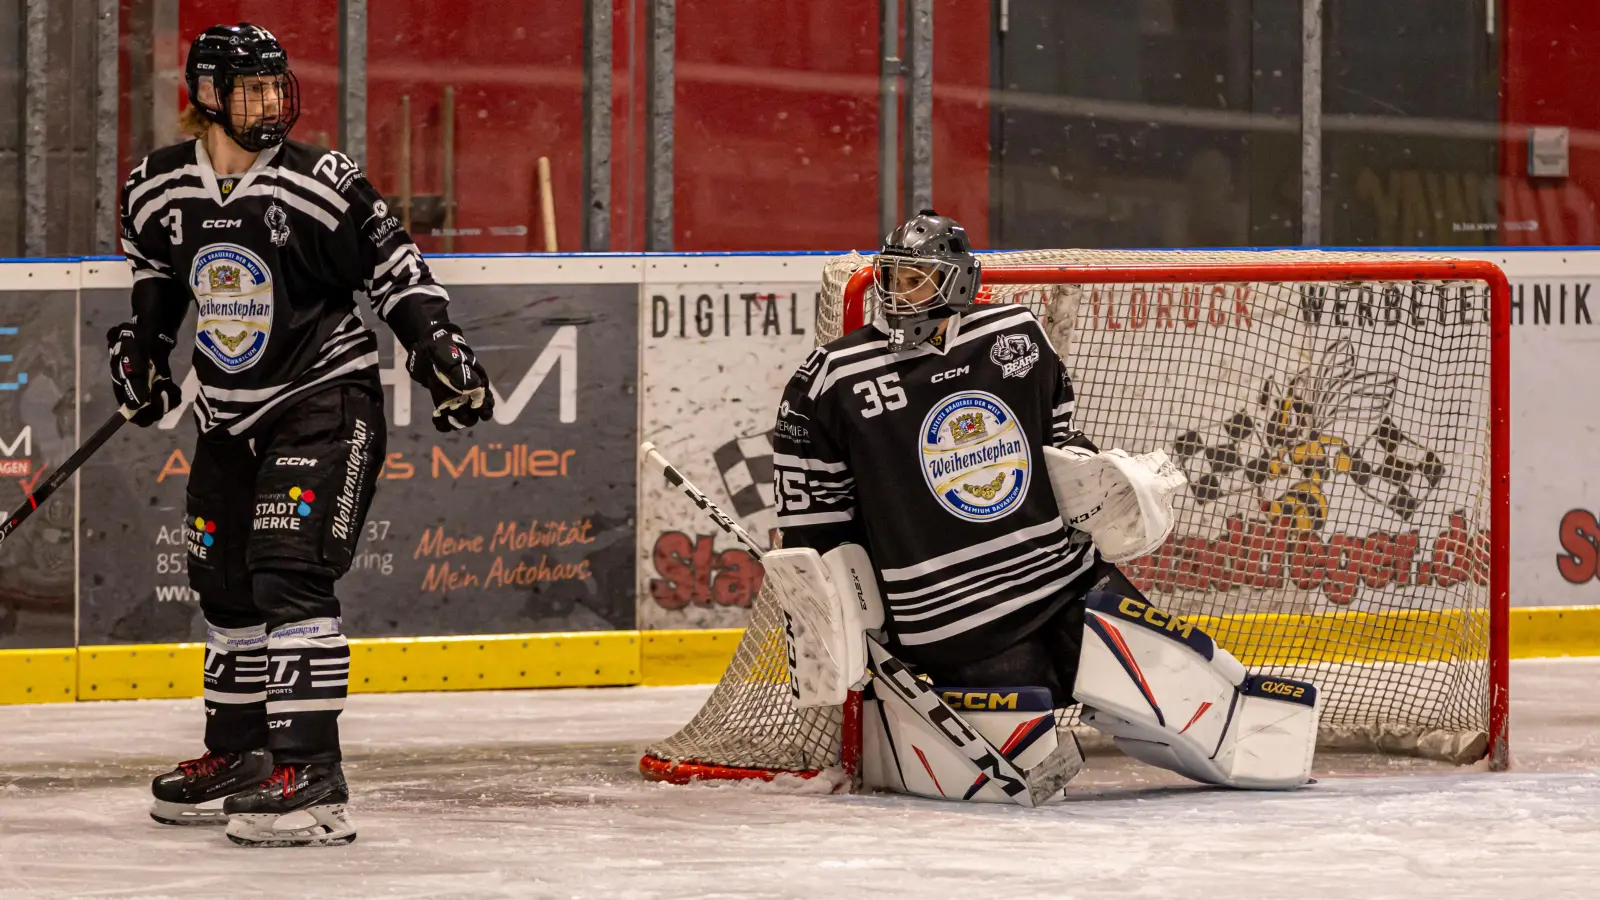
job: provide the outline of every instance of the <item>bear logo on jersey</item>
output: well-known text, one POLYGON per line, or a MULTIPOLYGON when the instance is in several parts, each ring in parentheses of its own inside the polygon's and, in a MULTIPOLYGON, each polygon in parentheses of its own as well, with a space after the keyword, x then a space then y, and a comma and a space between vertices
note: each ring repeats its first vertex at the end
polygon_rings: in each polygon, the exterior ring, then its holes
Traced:
POLYGON ((290 237, 289 217, 285 209, 274 201, 265 212, 264 220, 270 231, 270 239, 274 246, 283 247, 287 245, 290 237))
POLYGON ((1027 494, 1031 470, 1031 453, 1027 439, 1011 410, 995 395, 980 391, 965 391, 948 396, 934 405, 923 422, 920 434, 922 466, 928 487, 946 510, 965 521, 984 522, 1000 519, 1019 508, 1027 494))
POLYGON ((991 361, 1001 368, 1003 378, 1024 377, 1040 359, 1040 352, 1036 344, 1028 335, 1019 333, 999 336, 990 353, 991 361))
POLYGON ((270 335, 273 310, 273 287, 271 270, 259 256, 236 244, 212 244, 201 249, 194 259, 189 278, 189 285, 196 299, 199 311, 196 338, 197 348, 220 369, 229 372, 244 371, 259 361, 270 335))

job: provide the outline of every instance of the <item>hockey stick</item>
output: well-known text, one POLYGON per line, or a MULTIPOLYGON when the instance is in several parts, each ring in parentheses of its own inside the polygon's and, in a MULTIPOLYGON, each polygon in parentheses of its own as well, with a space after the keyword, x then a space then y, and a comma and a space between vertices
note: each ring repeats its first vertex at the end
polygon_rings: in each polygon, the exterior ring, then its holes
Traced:
POLYGON ((82 444, 55 472, 43 485, 27 496, 25 505, 11 515, 0 527, 0 544, 64 483, 103 445, 129 420, 120 408, 82 444))
POLYGON ((652 442, 643 442, 639 449, 642 457, 660 469, 669 483, 682 489, 686 496, 705 512, 727 533, 738 541, 752 558, 760 560, 764 553, 747 532, 732 518, 710 501, 708 497, 691 483, 661 455, 652 442))
MULTIPOLYGON (((913 711, 973 762, 976 768, 1000 784, 1003 791, 1020 805, 1031 808, 1045 802, 1077 774, 1083 763, 1075 741, 1070 745, 1058 740, 1057 749, 1025 774, 918 679, 869 632, 866 636, 873 669, 913 711)), ((714 504, 667 461, 650 441, 640 445, 641 456, 661 470, 669 482, 678 487, 725 531, 739 541, 753 558, 760 560, 763 554, 748 534, 729 516, 714 504)), ((794 664, 791 648, 790 671, 794 678, 794 664)))

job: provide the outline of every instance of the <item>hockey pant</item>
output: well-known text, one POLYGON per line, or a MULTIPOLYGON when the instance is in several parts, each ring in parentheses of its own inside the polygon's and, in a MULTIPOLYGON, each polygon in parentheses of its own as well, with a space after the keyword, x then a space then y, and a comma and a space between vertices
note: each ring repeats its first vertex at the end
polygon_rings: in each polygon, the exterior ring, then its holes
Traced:
POLYGON ((385 427, 381 397, 359 386, 337 386, 294 401, 252 439, 201 436, 195 451, 187 490, 186 535, 190 581, 208 626, 205 666, 206 747, 218 753, 268 747, 277 763, 337 762, 340 758, 337 720, 348 693, 350 658, 334 583, 349 569, 385 455, 385 427))

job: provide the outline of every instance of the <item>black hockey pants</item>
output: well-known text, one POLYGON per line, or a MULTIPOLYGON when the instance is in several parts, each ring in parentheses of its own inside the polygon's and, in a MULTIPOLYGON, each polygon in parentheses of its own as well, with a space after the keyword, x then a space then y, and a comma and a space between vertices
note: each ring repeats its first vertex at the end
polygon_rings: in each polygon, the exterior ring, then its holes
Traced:
POLYGON ((216 753, 268 747, 279 763, 333 762, 340 758, 337 720, 348 692, 350 657, 333 585, 350 567, 385 455, 386 437, 381 396, 359 386, 344 384, 295 400, 254 438, 199 438, 188 483, 186 532, 191 587, 197 594, 209 631, 205 663, 206 747, 216 753))

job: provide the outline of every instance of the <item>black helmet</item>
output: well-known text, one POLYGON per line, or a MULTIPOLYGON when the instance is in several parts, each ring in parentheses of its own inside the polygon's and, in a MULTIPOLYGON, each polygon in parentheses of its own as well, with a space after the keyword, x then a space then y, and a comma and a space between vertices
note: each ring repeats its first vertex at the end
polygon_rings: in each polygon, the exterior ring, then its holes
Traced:
POLYGON ((891 331, 891 349, 898 350, 917 345, 931 336, 938 326, 938 310, 959 311, 973 305, 981 280, 981 269, 961 224, 926 208, 890 234, 874 263, 874 276, 879 302, 891 331))
POLYGON ((299 114, 298 82, 290 70, 286 53, 276 38, 266 29, 247 23, 235 25, 217 25, 205 30, 192 43, 186 64, 186 80, 190 103, 244 149, 257 152, 285 141, 299 114), (271 117, 265 117, 265 88, 237 91, 240 76, 272 76, 270 84, 276 91, 277 109, 271 117), (246 119, 253 114, 255 121, 241 129, 235 126, 229 103, 236 93, 245 106, 246 119), (203 78, 211 78, 219 105, 213 108, 199 102, 200 85, 203 78))

